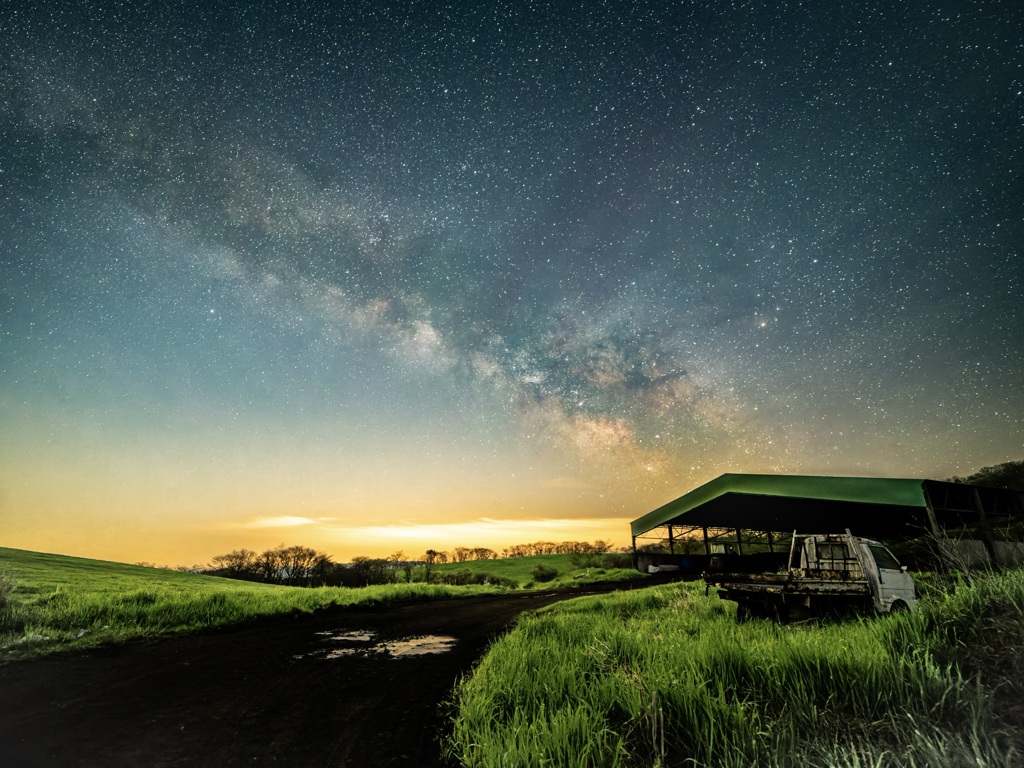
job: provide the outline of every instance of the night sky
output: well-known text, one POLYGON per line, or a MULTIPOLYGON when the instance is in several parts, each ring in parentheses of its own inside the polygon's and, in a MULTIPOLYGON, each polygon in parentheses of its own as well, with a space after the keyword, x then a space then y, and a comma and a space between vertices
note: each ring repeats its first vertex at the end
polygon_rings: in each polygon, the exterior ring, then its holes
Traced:
POLYGON ((0 545, 121 560, 192 564, 236 547, 302 543, 337 557, 569 539, 628 541, 628 521, 726 471, 945 478, 1024 455, 1024 2, 390 2, 12 2, 0 9, 0 545))

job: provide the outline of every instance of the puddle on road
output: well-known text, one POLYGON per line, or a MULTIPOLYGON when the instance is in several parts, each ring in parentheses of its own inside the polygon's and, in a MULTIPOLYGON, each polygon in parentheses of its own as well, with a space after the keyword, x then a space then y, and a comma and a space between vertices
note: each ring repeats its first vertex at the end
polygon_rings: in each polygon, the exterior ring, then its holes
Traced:
POLYGON ((444 653, 452 649, 457 642, 454 637, 437 635, 427 635, 377 641, 375 632, 364 630, 352 630, 343 632, 325 631, 315 633, 323 643, 330 646, 305 654, 299 654, 292 658, 299 659, 310 657, 333 659, 358 655, 385 654, 394 658, 402 657, 444 653))
POLYGON ((426 635, 383 642, 381 645, 385 651, 396 657, 418 655, 443 653, 453 649, 457 639, 449 636, 426 635))
POLYGON ((354 631, 341 632, 325 631, 316 633, 317 636, 324 637, 333 641, 345 643, 367 643, 373 640, 375 633, 371 631, 353 630, 354 631))

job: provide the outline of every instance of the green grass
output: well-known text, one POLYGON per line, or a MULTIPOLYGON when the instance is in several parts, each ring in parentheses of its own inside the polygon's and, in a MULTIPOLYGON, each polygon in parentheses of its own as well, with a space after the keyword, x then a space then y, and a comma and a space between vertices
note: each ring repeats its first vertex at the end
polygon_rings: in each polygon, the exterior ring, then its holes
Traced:
POLYGON ((489 586, 457 587, 434 584, 394 584, 376 587, 312 589, 266 585, 124 564, 0 548, 0 659, 43 653, 56 650, 189 632, 246 622, 257 618, 294 612, 308 613, 334 606, 432 599, 501 592, 500 588, 489 586))
MULTIPOLYGON (((467 571, 473 574, 485 574, 512 581, 524 588, 546 588, 579 585, 601 581, 613 581, 643 577, 636 570, 629 568, 609 568, 597 567, 577 568, 571 561, 571 554, 552 554, 494 560, 481 560, 458 563, 449 563, 431 566, 436 574, 448 574, 467 571), (533 572, 538 566, 558 570, 559 576, 551 582, 541 583, 535 582, 533 572)), ((414 572, 414 578, 422 575, 422 567, 418 567, 414 572)))
POLYGON ((497 641, 473 673, 456 688, 454 730, 447 743, 449 755, 466 766, 788 766, 885 767, 908 766, 1020 766, 1023 757, 1019 725, 999 718, 1018 709, 1024 670, 1024 573, 1017 571, 961 587, 951 594, 936 590, 916 613, 829 623, 782 626, 768 621, 736 622, 734 605, 703 594, 702 585, 679 584, 569 601, 522 619, 515 630, 497 641))

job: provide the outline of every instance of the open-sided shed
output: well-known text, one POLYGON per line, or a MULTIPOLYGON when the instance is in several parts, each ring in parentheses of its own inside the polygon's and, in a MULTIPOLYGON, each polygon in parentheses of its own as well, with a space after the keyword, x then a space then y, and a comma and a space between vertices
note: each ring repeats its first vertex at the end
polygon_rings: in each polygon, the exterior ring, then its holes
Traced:
POLYGON ((995 528, 1024 519, 1024 493, 923 479, 742 474, 725 474, 631 522, 634 553, 639 539, 647 538, 665 542, 671 555, 685 542, 692 553, 694 541, 703 543, 704 555, 711 555, 718 542, 728 541, 729 551, 740 554, 756 540, 766 544, 770 552, 781 533, 838 533, 849 529, 857 535, 884 540, 915 538, 930 534, 938 539, 965 534, 978 538, 995 561, 995 528))

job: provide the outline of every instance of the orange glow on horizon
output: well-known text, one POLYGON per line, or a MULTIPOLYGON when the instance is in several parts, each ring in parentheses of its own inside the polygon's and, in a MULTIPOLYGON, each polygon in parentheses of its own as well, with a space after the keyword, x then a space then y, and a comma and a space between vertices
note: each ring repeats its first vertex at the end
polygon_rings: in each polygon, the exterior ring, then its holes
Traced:
POLYGON ((168 567, 204 565, 215 555, 243 548, 261 551, 281 544, 309 546, 327 553, 337 562, 348 562, 355 556, 384 557, 401 550, 409 559, 416 559, 428 549, 448 551, 460 546, 489 548, 499 553, 507 547, 540 541, 584 541, 607 540, 617 547, 625 545, 629 535, 629 518, 551 519, 480 519, 468 522, 372 525, 351 527, 338 525, 331 521, 294 517, 257 519, 247 523, 201 529, 172 527, 116 532, 116 525, 103 525, 98 535, 82 536, 80 531, 37 528, 13 532, 4 545, 15 548, 103 560, 131 563, 144 562, 168 567))

